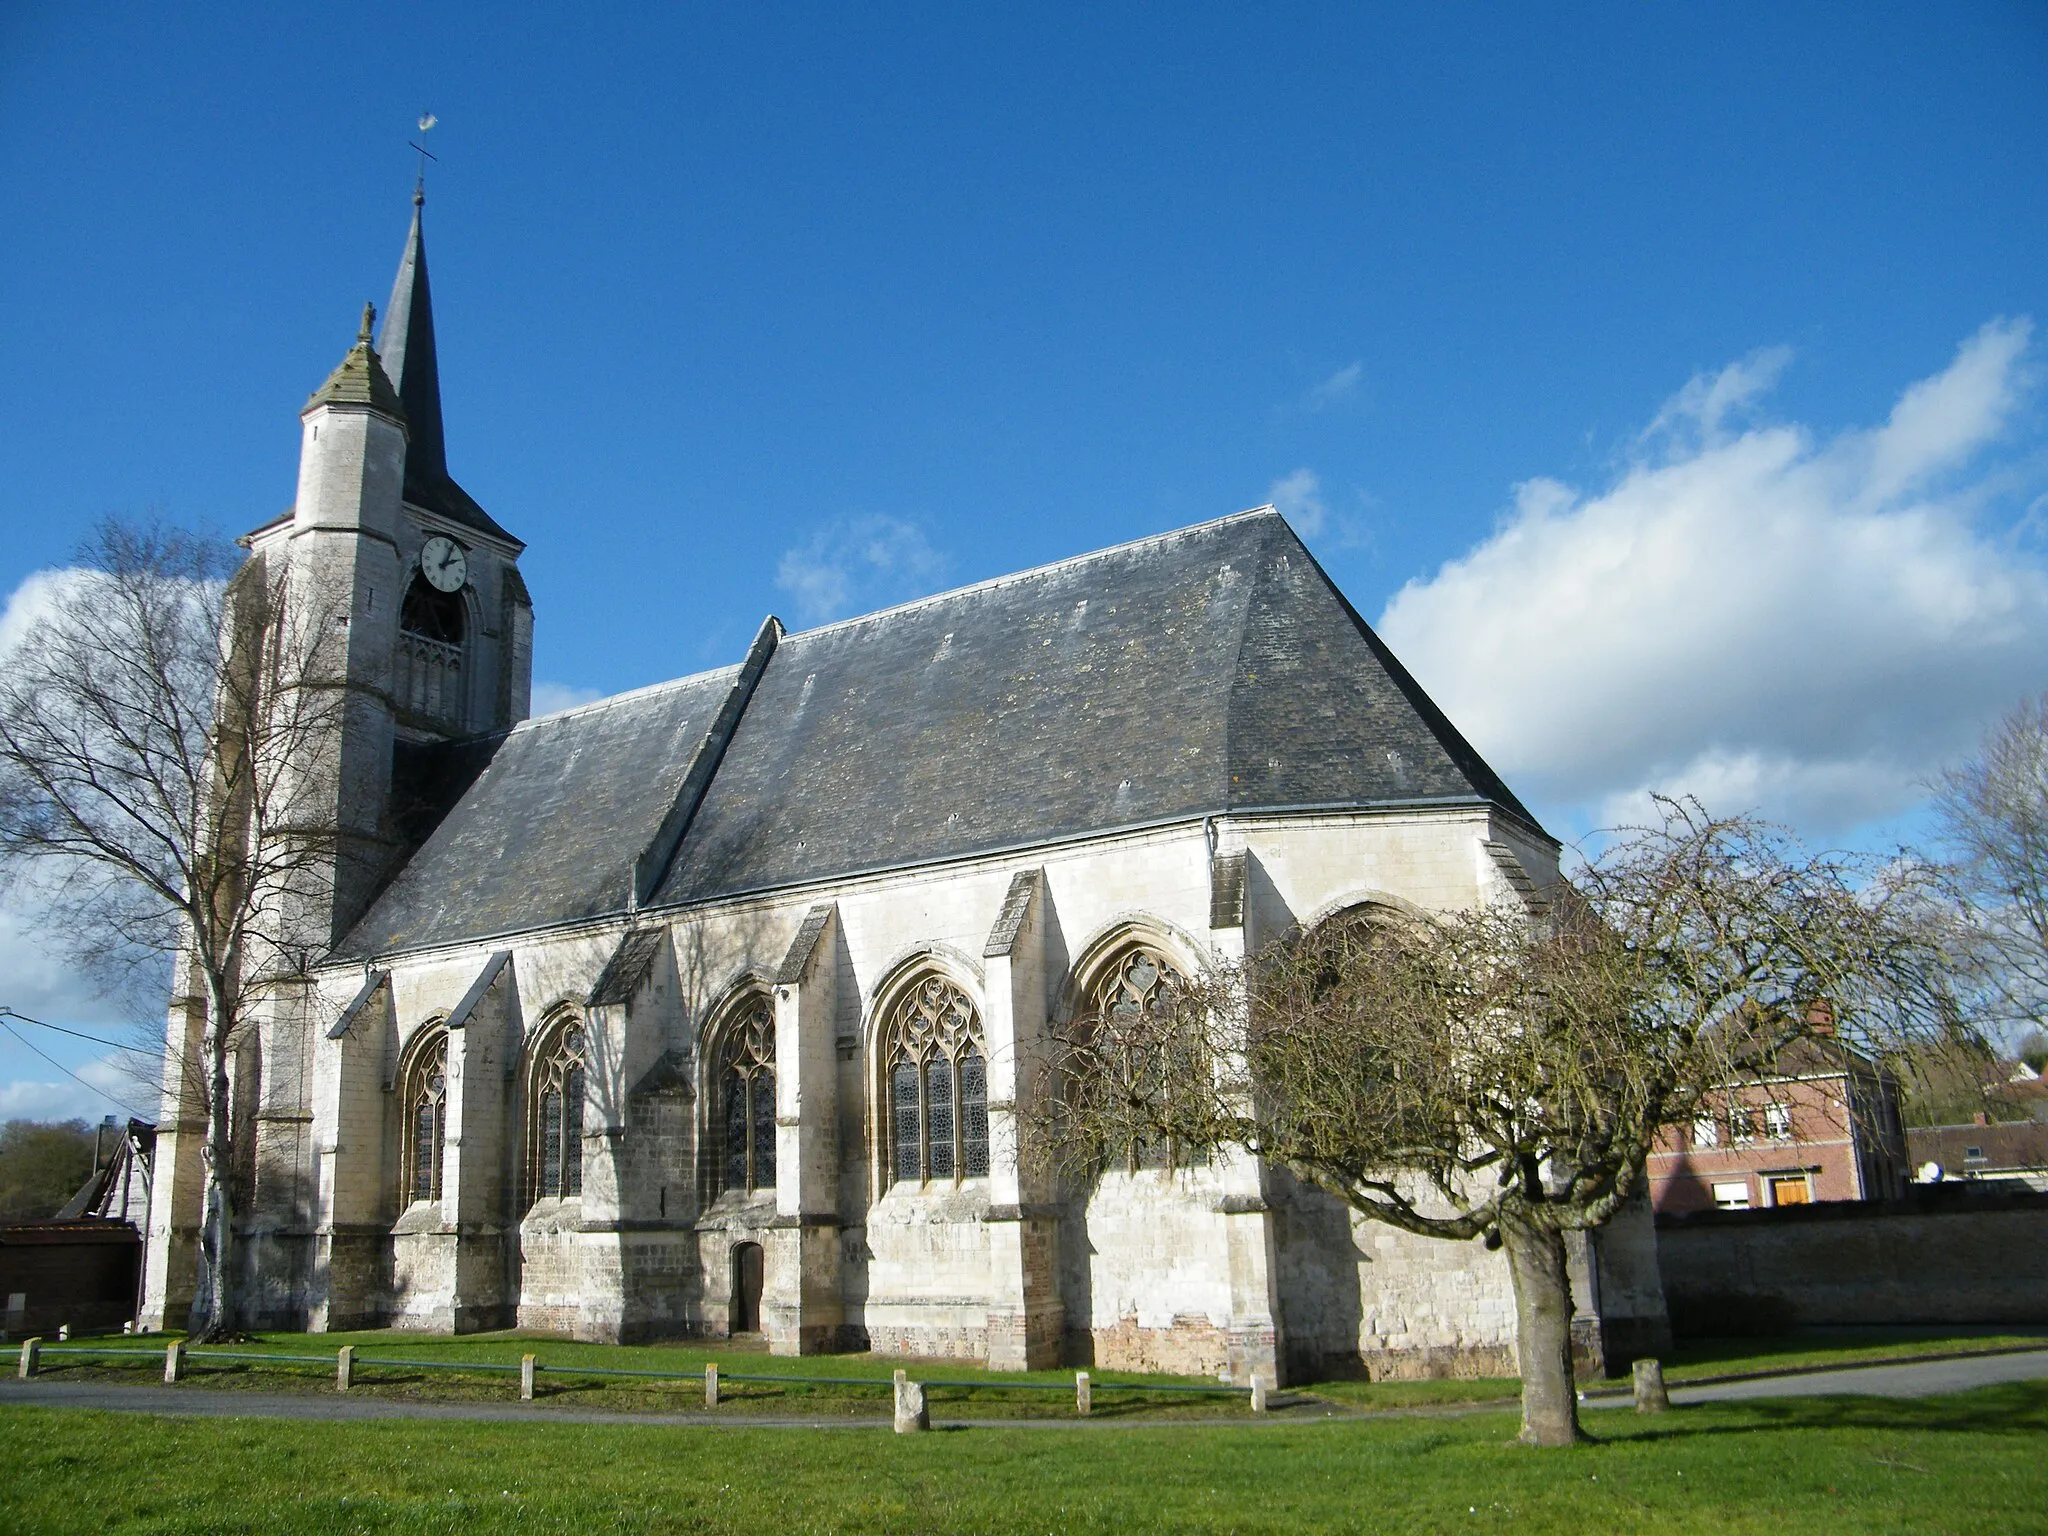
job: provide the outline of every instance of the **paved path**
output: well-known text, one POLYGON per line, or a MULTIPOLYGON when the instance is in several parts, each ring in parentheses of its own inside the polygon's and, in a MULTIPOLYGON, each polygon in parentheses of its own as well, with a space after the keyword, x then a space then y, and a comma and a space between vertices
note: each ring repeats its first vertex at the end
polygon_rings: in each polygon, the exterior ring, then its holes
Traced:
MULTIPOLYGON (((356 1395, 274 1393, 0 1378, 0 1406, 19 1404, 207 1417, 265 1417, 330 1421, 425 1420, 664 1425, 703 1428, 887 1429, 888 1417, 803 1418, 746 1416, 726 1410, 689 1414, 603 1412, 549 1404, 405 1401, 356 1395)), ((1840 1369, 1693 1386, 1673 1385, 1670 1396, 1676 1404, 1832 1394, 1920 1398, 2006 1382, 2048 1378, 2048 1350, 1934 1361, 1840 1369)), ((1239 1417, 1169 1420, 1112 1417, 953 1420, 940 1414, 941 1427, 1035 1428, 1200 1427, 1247 1424, 1239 1417)), ((1503 1411, 1506 1403, 1436 1408, 1392 1409, 1339 1417, 1440 1416, 1450 1413, 1503 1411)), ((1629 1396, 1604 1394, 1586 1399, 1586 1407, 1628 1407, 1629 1396)), ((1328 1422, 1326 1416, 1281 1412, 1264 1423, 1328 1422)))
POLYGON ((2048 1350, 1908 1363, 1855 1367, 1693 1386, 1673 1385, 1670 1394, 1676 1404, 1771 1397, 1847 1394, 1903 1398, 1948 1394, 2000 1383, 2048 1378, 2048 1350))

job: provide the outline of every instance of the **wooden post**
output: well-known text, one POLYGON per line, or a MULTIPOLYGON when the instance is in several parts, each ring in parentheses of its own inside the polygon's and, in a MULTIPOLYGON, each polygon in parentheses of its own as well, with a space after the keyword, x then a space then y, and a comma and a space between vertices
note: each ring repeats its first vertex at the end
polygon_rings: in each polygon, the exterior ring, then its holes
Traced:
POLYGON ((1087 1371, 1076 1371, 1075 1378, 1076 1412, 1080 1415, 1089 1415, 1092 1411, 1092 1392, 1090 1376, 1087 1371))
POLYGON ((18 1372, 18 1378, 24 1380, 31 1379, 37 1374, 39 1367, 40 1348, 42 1340, 38 1335, 24 1340, 20 1353, 18 1372))
POLYGON ((1670 1403, 1663 1376, 1660 1359, 1640 1358, 1633 1363, 1634 1402, 1638 1413, 1659 1413, 1669 1410, 1670 1403))
POLYGON ((710 1408, 719 1407, 720 1397, 719 1368, 715 1362, 708 1362, 705 1368, 704 1377, 704 1389, 705 1407, 710 1408))
POLYGON ((342 1346, 338 1352, 336 1387, 339 1392, 348 1392, 352 1386, 354 1359, 354 1346, 342 1346))
POLYGON ((167 1347, 164 1380, 166 1384, 175 1384, 181 1381, 185 1375, 186 1361, 186 1343, 182 1340, 172 1341, 167 1347))
POLYGON ((1267 1388, 1262 1378, 1254 1375, 1251 1384, 1251 1411, 1256 1414, 1268 1412, 1268 1401, 1267 1388))
POLYGON ((536 1356, 531 1353, 522 1355, 521 1370, 521 1385, 520 1396, 523 1401, 532 1401, 534 1397, 536 1362, 536 1356))

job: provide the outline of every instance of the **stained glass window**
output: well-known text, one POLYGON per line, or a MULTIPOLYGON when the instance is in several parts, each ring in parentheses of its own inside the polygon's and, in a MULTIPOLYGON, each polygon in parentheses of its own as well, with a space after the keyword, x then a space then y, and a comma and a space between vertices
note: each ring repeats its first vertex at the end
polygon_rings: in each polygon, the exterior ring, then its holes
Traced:
POLYGON ((724 1190, 744 1192, 773 1188, 776 1181, 775 1032, 773 1006, 766 997, 754 997, 743 1004, 723 1030, 719 1046, 720 1110, 723 1116, 721 1186, 724 1190))
POLYGON ((959 1113, 960 1117, 963 1173, 967 1177, 986 1177, 989 1171, 989 1138, 986 1064, 978 1052, 969 1051, 959 1061, 960 1093, 959 1113))
POLYGON ((585 1031, 579 1022, 572 1019, 557 1026, 534 1064, 530 1105, 530 1185, 535 1199, 574 1198, 581 1193, 585 1031))
POLYGON ((446 1120, 446 1068, 448 1044, 446 1032, 436 1027, 436 1033, 415 1052, 406 1074, 404 1089, 406 1107, 403 1190, 410 1202, 439 1200, 442 1190, 442 1167, 446 1120))
POLYGON ((941 977, 930 977, 919 983, 895 1005, 887 1035, 891 1160, 890 1177, 897 1182, 953 1181, 963 1177, 985 1177, 988 1172, 988 1130, 985 1050, 979 1018, 964 992, 941 977))
POLYGON ((892 1072, 892 1098, 895 1154, 894 1179, 915 1182, 922 1180, 922 1129, 920 1116, 919 1071, 916 1065, 907 1061, 898 1061, 892 1072))
MULTIPOLYGON (((1180 974, 1163 956, 1143 948, 1133 948, 1114 965, 1098 986, 1094 1003, 1098 1016, 1107 1020, 1126 1019, 1170 1007, 1172 990, 1181 982, 1180 974)), ((1130 1169, 1167 1167, 1205 1162, 1207 1157, 1197 1149, 1175 1148, 1159 1137, 1138 1136, 1127 1150, 1130 1169)), ((1160 1091, 1163 1083, 1160 1063, 1145 1056, 1142 1046, 1133 1045, 1124 1069, 1134 1090, 1149 1096, 1160 1091)), ((1134 1032, 1142 1038, 1146 1031, 1134 1032)))

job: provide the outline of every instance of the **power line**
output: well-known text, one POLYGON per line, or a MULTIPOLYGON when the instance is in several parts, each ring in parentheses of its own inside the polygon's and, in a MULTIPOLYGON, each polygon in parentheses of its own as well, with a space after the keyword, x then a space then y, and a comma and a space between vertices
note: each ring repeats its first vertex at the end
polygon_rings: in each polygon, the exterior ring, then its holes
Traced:
POLYGON ((22 1015, 9 1007, 0 1004, 0 1017, 10 1018, 116 1050, 163 1059, 166 1053, 132 1045, 126 1045, 22 1015))
POLYGON ((50 1065, 98 1096, 134 1117, 139 1118, 133 1106, 115 1097, 74 1073, 41 1050, 14 1028, 8 1017, 21 1017, 10 1012, 7 1017, 0 1017, 0 1025, 21 1044, 50 1065))

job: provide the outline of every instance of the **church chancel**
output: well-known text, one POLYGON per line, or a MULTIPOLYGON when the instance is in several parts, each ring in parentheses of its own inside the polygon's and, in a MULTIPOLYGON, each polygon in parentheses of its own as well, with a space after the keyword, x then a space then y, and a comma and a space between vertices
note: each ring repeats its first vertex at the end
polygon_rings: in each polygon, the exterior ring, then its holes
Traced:
MULTIPOLYGON (((1081 1183, 1033 1153, 1048 1112, 1037 1067, 1056 1022, 1086 1010, 1137 1007, 1174 977, 1366 905, 1418 912, 1521 899, 1555 875, 1558 848, 1346 601, 1279 514, 1265 507, 797 634, 770 618, 732 666, 529 720, 533 612, 517 566, 524 548, 449 476, 422 225, 417 209, 390 305, 305 406, 294 506, 246 538, 251 565, 347 613, 347 708, 335 725, 337 850, 309 980, 271 996, 235 1068, 242 1145, 237 1252, 247 1326, 464 1331, 519 1326, 602 1340, 757 1333, 781 1353, 866 1349, 1019 1368, 1085 1363, 1273 1382, 1307 1373, 1514 1373, 1514 1303, 1501 1254, 1376 1227, 1258 1160, 1149 1148, 1081 1183)), ((145 1321, 179 1323, 193 1291, 202 1118, 175 1065, 166 1083, 145 1321)), ((1647 1220, 1621 1222, 1575 1255, 1588 1348, 1623 1348, 1662 1318, 1647 1220)), ((195 1025, 174 1008, 173 1046, 195 1025)))

